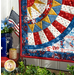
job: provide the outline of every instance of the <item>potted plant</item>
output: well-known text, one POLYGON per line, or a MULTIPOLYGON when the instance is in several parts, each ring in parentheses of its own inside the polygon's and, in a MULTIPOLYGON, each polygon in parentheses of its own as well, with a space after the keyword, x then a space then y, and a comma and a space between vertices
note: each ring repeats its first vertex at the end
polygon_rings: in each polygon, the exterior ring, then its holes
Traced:
MULTIPOLYGON (((1 20, 1 42, 3 37, 5 38, 6 41, 6 49, 7 51, 6 52, 9 52, 9 48, 12 48, 12 43, 13 41, 12 41, 12 32, 15 31, 12 27, 14 27, 14 24, 9 22, 9 19, 8 18, 5 18, 4 20, 1 20)), ((3 50, 1 51, 1 55, 3 52, 2 52, 3 50)), ((2 43, 2 42, 1 43, 2 43)), ((3 45, 4 46, 4 45, 3 45)), ((2 56, 2 55, 1 56, 2 56)))
POLYGON ((13 33, 11 32, 15 30, 11 27, 14 27, 14 24, 9 22, 9 20, 10 19, 6 18, 2 20, 1 21, 1 33, 5 34, 8 33, 13 33))

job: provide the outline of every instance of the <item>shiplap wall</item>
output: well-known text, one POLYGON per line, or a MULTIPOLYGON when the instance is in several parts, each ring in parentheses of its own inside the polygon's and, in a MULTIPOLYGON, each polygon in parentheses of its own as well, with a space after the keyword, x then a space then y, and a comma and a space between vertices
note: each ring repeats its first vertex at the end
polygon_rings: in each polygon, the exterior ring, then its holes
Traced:
POLYGON ((1 19, 3 19, 8 16, 8 1, 5 2, 5 0, 1 0, 1 19))
POLYGON ((8 16, 9 16, 9 15, 13 6, 14 10, 14 12, 15 10, 18 15, 19 13, 19 4, 18 0, 1 0, 1 19, 3 19, 8 16))
MULTIPOLYGON (((46 60, 37 59, 27 58, 23 58, 26 59, 27 65, 29 65, 33 64, 37 66, 49 68, 55 69, 66 70, 67 66, 67 64, 74 65, 73 63, 63 62, 56 61, 46 60)), ((15 12, 19 14, 19 4, 18 0, 1 0, 1 19, 3 19, 8 16, 9 16, 11 10, 13 6, 14 10, 15 11, 17 11, 15 12)), ((19 39, 13 32, 13 44, 14 46, 12 47, 16 48, 17 48, 17 47, 19 44, 19 39), (15 41, 15 39, 16 39, 16 40, 15 41)), ((17 52, 19 52, 19 49, 17 49, 17 52)))

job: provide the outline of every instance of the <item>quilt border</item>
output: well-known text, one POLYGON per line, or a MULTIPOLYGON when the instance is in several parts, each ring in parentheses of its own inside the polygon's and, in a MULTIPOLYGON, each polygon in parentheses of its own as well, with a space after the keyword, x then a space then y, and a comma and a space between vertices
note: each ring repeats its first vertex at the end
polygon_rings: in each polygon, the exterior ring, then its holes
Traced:
POLYGON ((74 63, 74 61, 69 60, 57 59, 51 58, 41 57, 29 56, 22 55, 22 36, 21 23, 21 0, 19 0, 19 18, 20 30, 20 57, 32 58, 39 59, 49 60, 58 61, 65 62, 69 62, 74 63))

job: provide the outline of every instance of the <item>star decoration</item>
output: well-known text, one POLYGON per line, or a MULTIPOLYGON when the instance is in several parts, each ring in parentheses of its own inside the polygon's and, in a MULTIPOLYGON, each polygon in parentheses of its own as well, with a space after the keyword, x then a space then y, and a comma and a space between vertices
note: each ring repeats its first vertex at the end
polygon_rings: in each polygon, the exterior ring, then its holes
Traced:
POLYGON ((46 8, 48 10, 50 8, 48 4, 46 8))
POLYGON ((1 51, 3 48, 4 47, 1 47, 1 51))
POLYGON ((59 40, 59 38, 56 39, 59 40))
POLYGON ((9 41, 6 41, 6 43, 9 43, 9 41))
POLYGON ((36 23, 35 19, 33 19, 32 22, 33 24, 36 23))
POLYGON ((71 28, 68 28, 68 30, 71 30, 71 28))

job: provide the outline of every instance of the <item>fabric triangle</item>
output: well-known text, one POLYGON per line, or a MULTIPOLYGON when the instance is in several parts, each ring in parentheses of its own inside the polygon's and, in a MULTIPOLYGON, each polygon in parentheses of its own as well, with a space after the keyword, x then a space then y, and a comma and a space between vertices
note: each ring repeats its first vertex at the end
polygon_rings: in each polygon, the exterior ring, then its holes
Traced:
POLYGON ((42 21, 41 21, 37 23, 35 24, 42 29, 42 21))
POLYGON ((35 24, 30 24, 27 26, 29 26, 32 32, 33 32, 35 24))
POLYGON ((49 17, 47 16, 42 20, 49 23, 51 23, 49 17))
POLYGON ((59 14, 59 13, 61 9, 61 4, 60 6, 52 7, 52 9, 57 13, 55 14, 59 14))
POLYGON ((28 32, 32 33, 32 32, 29 26, 28 27, 28 32))
POLYGON ((51 8, 49 12, 50 15, 57 15, 55 11, 51 8))
POLYGON ((29 13, 32 19, 31 8, 32 7, 29 7, 27 8, 29 13))
POLYGON ((32 7, 37 11, 40 13, 39 9, 37 8, 35 4, 33 4, 32 7))
POLYGON ((38 0, 34 0, 36 1, 33 3, 44 4, 46 4, 38 0))
POLYGON ((39 28, 35 23, 34 31, 32 32, 37 32, 41 30, 41 28, 39 28))
POLYGON ((50 23, 48 23, 44 21, 42 21, 42 28, 44 29, 48 27, 49 25, 50 27, 50 23))
POLYGON ((54 0, 53 0, 52 7, 58 6, 61 5, 60 3, 54 0))
POLYGON ((62 4, 62 0, 55 0, 58 2, 61 4, 62 4))
POLYGON ((51 23, 56 19, 57 15, 48 15, 51 22, 51 23))

